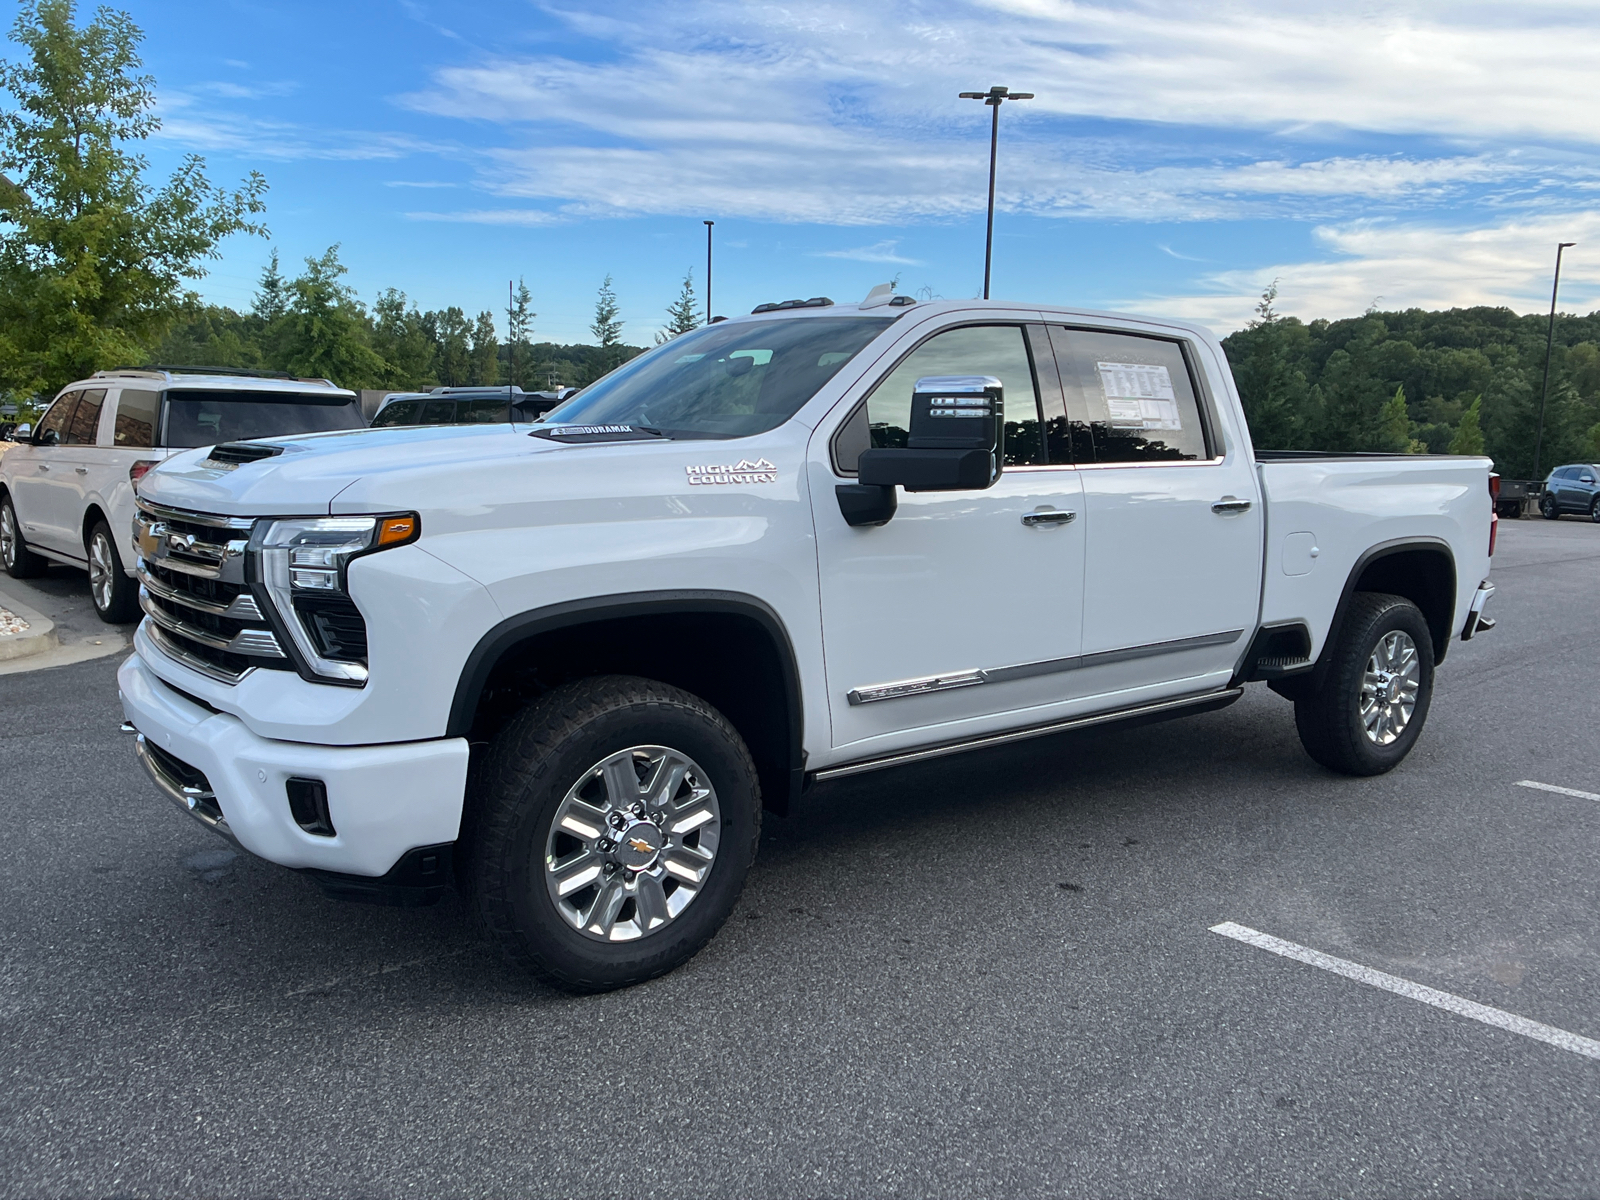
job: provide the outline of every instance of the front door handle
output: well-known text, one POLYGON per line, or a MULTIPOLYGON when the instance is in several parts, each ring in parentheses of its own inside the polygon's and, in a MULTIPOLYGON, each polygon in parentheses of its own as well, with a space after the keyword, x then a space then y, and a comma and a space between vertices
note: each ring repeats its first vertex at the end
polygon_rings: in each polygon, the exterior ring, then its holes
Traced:
POLYGON ((1024 514, 1021 518, 1022 524, 1029 527, 1048 527, 1068 524, 1074 520, 1076 516, 1075 511, 1052 510, 1044 510, 1024 514))
POLYGON ((1248 511, 1252 506, 1252 501, 1247 499, 1240 499, 1230 496, 1226 496, 1211 506, 1214 513, 1223 515, 1248 511))
POLYGON ((49 464, 41 463, 37 465, 37 469, 42 472, 49 472, 49 464))
POLYGON ((75 472, 81 475, 85 475, 89 472, 87 467, 80 466, 75 468, 75 472))

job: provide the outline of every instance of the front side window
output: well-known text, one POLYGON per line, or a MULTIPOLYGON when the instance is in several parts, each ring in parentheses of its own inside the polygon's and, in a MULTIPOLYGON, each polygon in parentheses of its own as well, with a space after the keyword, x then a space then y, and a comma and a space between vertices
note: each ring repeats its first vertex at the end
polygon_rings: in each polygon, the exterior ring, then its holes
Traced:
POLYGON ((35 432, 35 442, 42 446, 61 444, 65 439, 67 428, 82 392, 69 392, 58 397, 41 420, 35 432))
POLYGON ((168 390, 166 445, 176 448, 207 446, 223 442, 363 428, 365 424, 358 403, 351 397, 285 392, 178 390, 168 390))
POLYGON ((771 430, 784 423, 861 350, 894 321, 893 317, 801 317, 714 325, 683 334, 623 365, 546 415, 545 424, 628 425, 677 439, 718 439, 748 436, 771 430))
POLYGON ((506 397, 494 398, 481 397, 458 402, 455 421, 462 424, 488 424, 507 423, 511 420, 509 401, 506 397))
POLYGON ((416 424, 421 402, 417 400, 391 401, 377 413, 372 422, 372 427, 398 426, 416 424))
POLYGON ((1003 462, 1008 466, 1040 464, 1046 462, 1041 441, 1039 405, 1032 368, 1021 325, 992 325, 955 328, 935 335, 909 354, 878 384, 866 402, 871 447, 901 448, 907 444, 912 396, 917 379, 928 376, 985 375, 1001 379, 1004 416, 1003 462))
POLYGON ((63 440, 65 445, 96 445, 99 419, 106 393, 106 389, 90 389, 82 393, 63 440))
POLYGON ((426 425, 434 425, 453 424, 456 420, 456 402, 452 400, 426 401, 422 406, 420 418, 420 423, 426 425))
POLYGON ((1180 344, 1167 339, 1051 326, 1049 332, 1065 395, 1068 416, 1073 425, 1087 425, 1095 463, 1109 463, 1193 460, 1210 457, 1199 401, 1180 344))
POLYGON ((154 448, 160 400, 159 393, 148 390, 123 388, 118 396, 114 424, 114 446, 133 448, 154 448))

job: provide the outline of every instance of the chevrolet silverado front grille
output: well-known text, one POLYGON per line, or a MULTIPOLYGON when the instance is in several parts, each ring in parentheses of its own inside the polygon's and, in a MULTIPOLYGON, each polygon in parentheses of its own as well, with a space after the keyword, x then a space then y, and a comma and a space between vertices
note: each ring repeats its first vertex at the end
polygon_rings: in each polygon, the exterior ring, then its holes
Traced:
POLYGON ((293 669, 277 637, 245 580, 244 561, 252 521, 167 508, 140 500, 135 525, 141 607, 150 620, 152 640, 172 658, 215 679, 232 684, 254 667, 293 669))

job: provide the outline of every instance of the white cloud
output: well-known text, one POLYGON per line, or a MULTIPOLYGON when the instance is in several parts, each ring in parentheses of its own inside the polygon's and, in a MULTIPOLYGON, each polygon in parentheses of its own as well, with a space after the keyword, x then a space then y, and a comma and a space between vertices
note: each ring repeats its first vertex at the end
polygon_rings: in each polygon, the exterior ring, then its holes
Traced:
POLYGON ((1247 271, 1225 271, 1206 276, 1198 292, 1122 299, 1111 307, 1163 314, 1201 321, 1222 332, 1238 328, 1248 322, 1264 288, 1276 279, 1279 286, 1278 311, 1305 319, 1356 315, 1373 306, 1390 310, 1483 305, 1510 307, 1523 313, 1547 308, 1557 241, 1577 241, 1563 260, 1561 310, 1588 311, 1600 306, 1600 213, 1590 212, 1462 229, 1433 224, 1394 222, 1359 222, 1317 229, 1317 240, 1332 256, 1325 260, 1281 263, 1247 271))
POLYGON ((384 186, 394 188, 408 188, 431 189, 454 188, 459 185, 452 182, 444 181, 429 181, 389 180, 384 182, 384 186))
POLYGON ((544 226, 559 223, 562 219, 559 215, 536 210, 520 209, 500 209, 496 210, 473 210, 450 212, 429 212, 425 211, 409 212, 405 214, 407 219, 421 221, 498 225, 531 226, 544 226))
POLYGON ((812 256, 843 259, 863 262, 911 265, 924 265, 921 260, 905 257, 899 254, 897 249, 900 239, 889 239, 866 246, 849 249, 814 252, 812 256))
POLYGON ((1038 99, 1004 109, 1000 206, 1043 213, 1156 220, 1285 215, 1334 221, 1361 215, 1356 199, 1399 211, 1481 188, 1526 195, 1597 180, 1594 162, 1563 148, 1600 141, 1600 100, 1588 77, 1600 43, 1600 4, 1526 1, 1514 13, 1486 4, 1412 1, 1360 13, 1343 2, 1102 3, 1062 0, 928 0, 887 7, 818 0, 806 6, 707 0, 641 9, 603 0, 562 16, 577 32, 606 40, 611 58, 493 57, 435 72, 431 86, 400 101, 434 115, 500 123, 510 136, 484 158, 484 184, 500 194, 563 201, 584 214, 720 212, 767 220, 867 224, 959 216, 982 208, 987 163, 984 110, 954 94, 1002 78, 1038 99), (1426 152, 1293 154, 1287 145, 1346 140, 1351 129, 1428 141, 1426 152), (1144 143, 1083 136, 1068 118, 1142 121, 1144 143), (1567 172, 1546 171, 1565 152, 1567 172), (1172 125, 1196 131, 1187 146, 1172 125))

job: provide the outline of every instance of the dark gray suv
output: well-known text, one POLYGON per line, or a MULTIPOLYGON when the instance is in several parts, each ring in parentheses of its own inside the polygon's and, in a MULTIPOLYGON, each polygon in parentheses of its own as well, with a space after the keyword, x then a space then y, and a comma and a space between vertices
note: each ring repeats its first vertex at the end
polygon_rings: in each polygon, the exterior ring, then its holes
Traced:
POLYGON ((1588 516, 1594 523, 1600 523, 1600 471, 1595 464, 1571 464, 1558 467, 1548 475, 1539 511, 1548 519, 1557 519, 1564 513, 1574 513, 1588 516))

